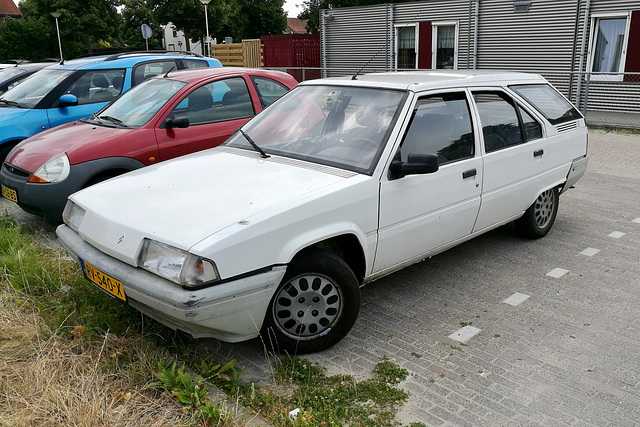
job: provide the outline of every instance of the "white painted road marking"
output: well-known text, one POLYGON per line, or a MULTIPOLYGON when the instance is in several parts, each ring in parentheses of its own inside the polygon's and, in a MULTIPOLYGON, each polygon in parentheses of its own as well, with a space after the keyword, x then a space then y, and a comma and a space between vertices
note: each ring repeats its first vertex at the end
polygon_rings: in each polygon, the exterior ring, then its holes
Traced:
POLYGON ((593 256, 600 252, 600 250, 599 249, 591 248, 587 248, 580 253, 587 256, 593 256))
POLYGON ((569 272, 569 271, 564 269, 558 268, 556 268, 546 274, 548 276, 555 278, 559 278, 563 276, 569 272))
POLYGON ((476 328, 472 326, 465 326, 452 334, 448 337, 456 341, 464 343, 465 342, 476 335, 481 332, 481 329, 476 328))
POLYGON ((634 223, 639 223, 640 225, 640 218, 637 218, 631 221, 634 223))
POLYGON ((627 233, 620 232, 618 231, 614 231, 607 236, 609 237, 616 238, 620 238, 626 234, 627 233))
POLYGON ((531 296, 519 293, 516 293, 511 296, 503 301, 501 302, 514 306, 516 306, 528 299, 531 296))

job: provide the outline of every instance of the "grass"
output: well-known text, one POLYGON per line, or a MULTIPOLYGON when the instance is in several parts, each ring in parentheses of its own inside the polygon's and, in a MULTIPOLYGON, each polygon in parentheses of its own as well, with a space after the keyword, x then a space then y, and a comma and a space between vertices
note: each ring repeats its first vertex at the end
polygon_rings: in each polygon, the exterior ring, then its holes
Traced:
POLYGON ((375 368, 371 380, 358 381, 349 376, 326 376, 323 369, 299 358, 285 357, 275 363, 273 370, 274 387, 261 387, 241 382, 242 368, 235 365, 235 360, 219 363, 197 354, 195 340, 170 330, 146 318, 126 305, 107 296, 84 279, 79 267, 61 252, 43 248, 8 216, 0 218, 0 425, 23 426, 39 425, 56 426, 78 425, 87 426, 182 426, 205 425, 234 426, 245 424, 243 415, 210 393, 210 384, 214 383, 231 396, 231 400, 250 407, 273 426, 394 426, 396 410, 409 396, 397 386, 408 373, 386 358, 382 358, 375 368))

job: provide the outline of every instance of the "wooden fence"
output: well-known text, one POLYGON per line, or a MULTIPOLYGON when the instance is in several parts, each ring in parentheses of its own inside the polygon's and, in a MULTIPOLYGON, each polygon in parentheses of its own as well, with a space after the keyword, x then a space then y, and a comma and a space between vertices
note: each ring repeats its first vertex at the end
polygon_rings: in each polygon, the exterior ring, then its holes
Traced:
POLYGON ((263 66, 262 55, 262 47, 260 39, 252 39, 248 40, 244 40, 240 43, 211 45, 212 56, 217 59, 220 60, 223 66, 232 66, 256 68, 263 66))

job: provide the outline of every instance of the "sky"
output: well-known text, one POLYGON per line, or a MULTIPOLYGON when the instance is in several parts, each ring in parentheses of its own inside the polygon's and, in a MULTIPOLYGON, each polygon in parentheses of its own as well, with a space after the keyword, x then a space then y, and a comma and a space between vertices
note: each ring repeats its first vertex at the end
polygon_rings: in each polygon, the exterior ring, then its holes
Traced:
MULTIPOLYGON (((302 10, 302 4, 303 0, 285 0, 284 10, 287 12, 287 16, 290 17, 297 17, 297 16, 302 10)), ((16 5, 21 1, 19 0, 13 0, 16 5)))
POLYGON ((295 18, 302 10, 302 6, 303 0, 285 0, 284 10, 287 12, 287 17, 291 17, 295 18))

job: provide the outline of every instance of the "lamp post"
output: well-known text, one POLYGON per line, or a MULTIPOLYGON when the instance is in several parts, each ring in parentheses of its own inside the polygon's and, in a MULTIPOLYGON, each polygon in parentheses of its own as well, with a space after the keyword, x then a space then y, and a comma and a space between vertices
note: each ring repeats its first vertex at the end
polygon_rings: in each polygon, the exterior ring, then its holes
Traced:
POLYGON ((207 6, 210 2, 212 0, 200 0, 200 1, 204 6, 205 19, 206 33, 206 44, 208 47, 208 51, 206 56, 210 57, 211 55, 211 48, 209 32, 208 19, 207 6))
POLYGON ((51 15, 55 18, 57 34, 59 47, 60 56, 60 60, 62 63, 63 59, 63 56, 61 44, 61 40, 58 22, 58 18, 60 17, 61 13, 56 11, 57 12, 52 12, 51 15))

